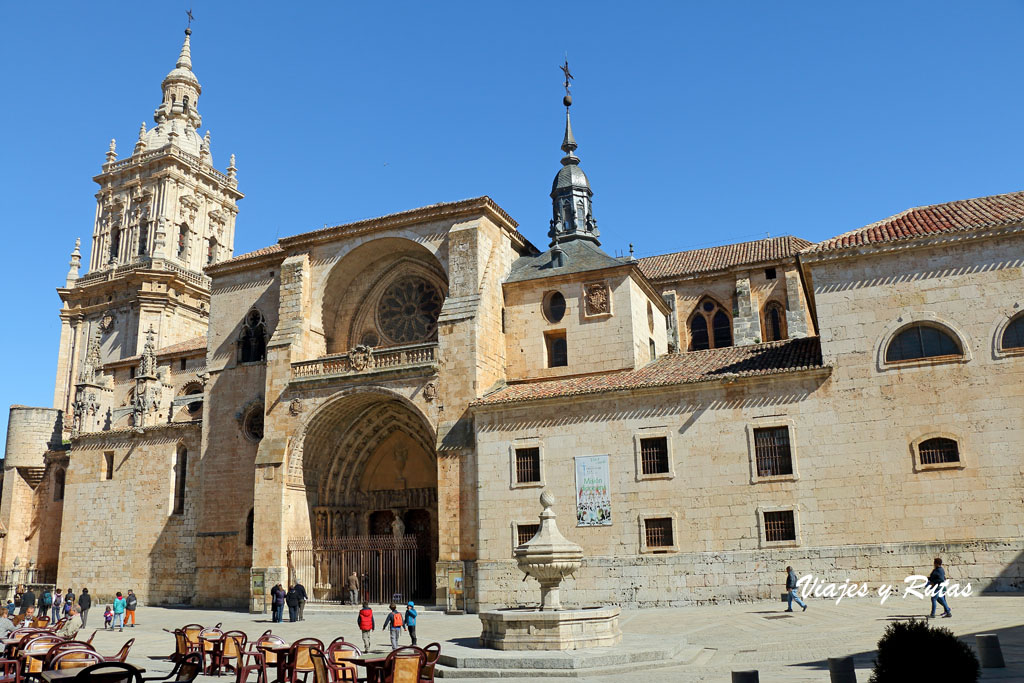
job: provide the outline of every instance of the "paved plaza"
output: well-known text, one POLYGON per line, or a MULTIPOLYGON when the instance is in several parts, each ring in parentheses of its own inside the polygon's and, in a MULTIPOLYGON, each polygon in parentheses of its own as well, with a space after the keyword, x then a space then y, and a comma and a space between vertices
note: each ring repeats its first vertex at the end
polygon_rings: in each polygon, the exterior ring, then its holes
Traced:
MULTIPOLYGON (((621 618, 624 648, 661 647, 677 653, 669 666, 634 665, 626 670, 643 670, 645 683, 729 681, 732 670, 758 669, 761 681, 828 681, 827 657, 854 655, 860 681, 867 681, 877 641, 889 621, 927 614, 928 604, 918 599, 893 597, 883 606, 875 599, 844 600, 839 606, 825 599, 811 600, 807 612, 784 613, 784 605, 772 602, 677 608, 624 610, 621 618)), ((100 631, 94 640, 100 652, 111 655, 129 637, 137 638, 128 661, 147 668, 147 676, 171 669, 164 657, 173 650, 173 637, 163 630, 194 622, 212 626, 221 621, 225 629, 241 629, 254 638, 269 628, 289 641, 308 635, 328 642, 341 634, 359 644, 360 640, 354 609, 307 609, 305 622, 272 624, 268 615, 253 615, 239 612, 180 608, 141 607, 138 613, 139 625, 122 633, 100 631)), ((1008 668, 983 670, 982 680, 1024 681, 1024 594, 967 597, 951 602, 955 617, 938 621, 973 646, 975 633, 998 633, 1008 668)), ((443 654, 492 654, 475 648, 481 625, 476 615, 453 616, 422 609, 418 624, 420 645, 439 640, 443 654)), ((601 682, 621 681, 622 668, 607 668, 578 678, 601 682)), ((389 650, 387 634, 379 631, 374 634, 374 651, 383 654, 389 650)), ((376 606, 378 630, 387 608, 376 606)), ((90 614, 93 627, 100 614, 90 614)), ((458 678, 468 682, 484 678, 458 678)))

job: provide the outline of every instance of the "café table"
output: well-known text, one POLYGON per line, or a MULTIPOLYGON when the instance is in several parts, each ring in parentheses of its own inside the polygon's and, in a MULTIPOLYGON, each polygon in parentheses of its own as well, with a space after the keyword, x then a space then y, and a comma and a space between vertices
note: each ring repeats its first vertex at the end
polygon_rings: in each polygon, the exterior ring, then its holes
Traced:
POLYGON ((287 680, 288 676, 289 661, 291 649, 290 645, 261 646, 259 649, 266 652, 273 652, 276 656, 276 660, 277 678, 270 683, 283 683, 287 680))
POLYGON ((214 638, 201 636, 200 637, 202 656, 209 655, 210 660, 203 674, 221 676, 222 657, 224 644, 224 636, 214 638), (204 644, 207 643, 210 645, 210 649, 206 650, 204 644))
POLYGON ((366 679, 367 683, 375 683, 383 679, 384 668, 384 664, 387 658, 385 657, 365 657, 354 657, 344 660, 359 666, 363 666, 366 670, 366 679))
MULTIPOLYGON (((58 670, 49 670, 41 672, 38 674, 45 683, 63 683, 72 679, 86 667, 77 667, 58 670)), ((135 667, 141 674, 146 672, 146 669, 141 667, 135 667)))

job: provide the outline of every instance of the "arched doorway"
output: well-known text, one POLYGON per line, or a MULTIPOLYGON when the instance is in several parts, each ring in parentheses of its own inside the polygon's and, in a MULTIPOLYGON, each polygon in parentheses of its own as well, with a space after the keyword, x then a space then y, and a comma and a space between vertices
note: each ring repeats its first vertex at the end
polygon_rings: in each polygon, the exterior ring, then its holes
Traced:
POLYGON ((386 390, 361 390, 332 400, 311 417, 302 445, 302 473, 308 522, 292 526, 298 533, 289 538, 288 565, 294 576, 303 582, 314 601, 339 602, 347 599, 347 577, 354 571, 360 578, 360 599, 385 602, 392 599, 430 601, 434 599, 434 568, 437 558, 437 462, 432 428, 423 414, 407 400, 386 390))

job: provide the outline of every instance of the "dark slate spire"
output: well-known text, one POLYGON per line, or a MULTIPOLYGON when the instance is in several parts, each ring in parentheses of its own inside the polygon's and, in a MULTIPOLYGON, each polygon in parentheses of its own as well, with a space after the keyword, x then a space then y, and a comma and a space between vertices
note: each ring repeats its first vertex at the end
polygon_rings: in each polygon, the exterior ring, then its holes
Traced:
POLYGON ((578 146, 572 133, 569 109, 573 103, 570 91, 572 76, 569 71, 567 61, 561 68, 565 76, 564 85, 566 92, 563 102, 566 108, 566 126, 561 148, 566 154, 561 160, 562 168, 555 177, 550 195, 553 203, 553 214, 548 235, 551 239, 551 246, 577 239, 585 239, 599 245, 597 224, 592 215, 592 194, 587 177, 579 166, 579 159, 574 153, 578 146))

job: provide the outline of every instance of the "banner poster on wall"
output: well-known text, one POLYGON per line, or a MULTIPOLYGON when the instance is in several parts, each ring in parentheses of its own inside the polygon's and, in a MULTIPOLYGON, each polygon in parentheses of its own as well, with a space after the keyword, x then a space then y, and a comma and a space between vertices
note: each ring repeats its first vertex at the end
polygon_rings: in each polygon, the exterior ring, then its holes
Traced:
POLYGON ((598 455, 594 456, 575 456, 577 517, 577 526, 607 526, 612 524, 609 485, 609 455, 598 455))

